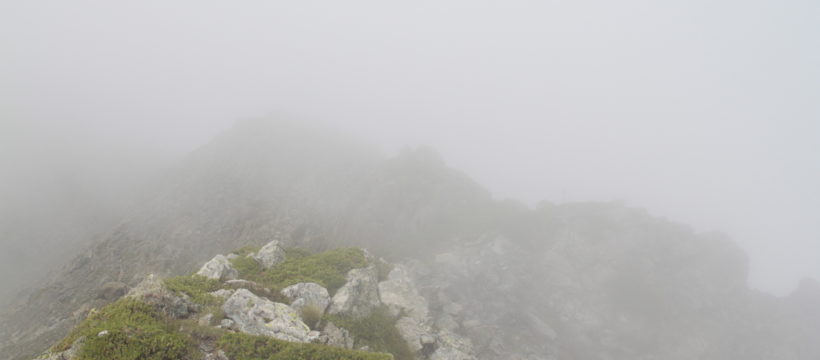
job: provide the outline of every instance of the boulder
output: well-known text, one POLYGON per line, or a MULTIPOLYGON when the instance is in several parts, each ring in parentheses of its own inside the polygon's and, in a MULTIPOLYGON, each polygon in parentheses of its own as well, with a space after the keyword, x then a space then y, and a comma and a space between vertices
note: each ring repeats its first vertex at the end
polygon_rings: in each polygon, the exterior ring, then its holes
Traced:
POLYGON ((319 335, 311 332, 310 328, 300 319, 298 312, 287 305, 273 302, 267 299, 259 297, 245 289, 239 289, 227 299, 222 308, 226 316, 235 322, 234 326, 240 331, 252 335, 268 336, 287 341, 300 342, 309 342, 319 335))
POLYGON ((146 277, 143 281, 129 291, 126 297, 136 298, 153 305, 159 310, 169 317, 176 319, 180 319, 187 318, 191 313, 199 312, 199 306, 192 302, 185 296, 179 296, 166 288, 161 280, 153 274, 146 277))
POLYGON ((349 270, 346 284, 339 289, 333 297, 327 313, 334 314, 361 317, 369 315, 372 310, 381 304, 379 296, 378 278, 376 268, 372 267, 349 270))
POLYGON ((284 261, 286 257, 285 251, 278 240, 274 240, 262 247, 257 253, 250 255, 253 259, 255 259, 263 268, 268 269, 284 261))
POLYGON ((212 279, 221 280, 219 281, 237 279, 239 275, 238 271, 234 269, 229 259, 222 255, 218 255, 203 265, 197 273, 199 275, 212 279))
POLYGON ((316 283, 298 283, 287 287, 281 291, 281 294, 291 300, 291 307, 298 311, 300 311, 307 306, 314 306, 322 315, 324 313, 330 303, 330 297, 327 289, 316 283))

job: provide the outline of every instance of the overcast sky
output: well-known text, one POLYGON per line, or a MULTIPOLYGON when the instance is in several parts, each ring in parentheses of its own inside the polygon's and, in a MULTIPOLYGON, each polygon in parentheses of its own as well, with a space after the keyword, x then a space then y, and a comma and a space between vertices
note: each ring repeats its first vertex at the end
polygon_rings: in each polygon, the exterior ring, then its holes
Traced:
POLYGON ((406 145, 428 144, 437 147, 451 165, 466 171, 500 198, 511 197, 531 204, 539 201, 618 200, 691 225, 700 230, 723 230, 736 240, 751 254, 753 286, 778 293, 789 292, 802 276, 820 277, 820 2, 811 0, 561 1, 479 1, 469 0, 405 1, 74 1, 0 0, 0 129, 2 142, 25 145, 12 157, 25 160, 34 146, 91 142, 140 152, 178 156, 201 144, 239 118, 269 114, 321 121, 381 145, 388 154, 406 145))

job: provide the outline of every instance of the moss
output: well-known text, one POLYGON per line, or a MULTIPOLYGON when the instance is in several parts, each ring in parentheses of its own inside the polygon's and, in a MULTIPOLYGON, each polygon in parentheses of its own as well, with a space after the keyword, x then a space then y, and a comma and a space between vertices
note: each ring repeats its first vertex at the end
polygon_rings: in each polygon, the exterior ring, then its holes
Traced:
POLYGON ((354 338, 356 347, 368 346, 371 350, 386 352, 393 354, 396 360, 413 360, 414 358, 412 351, 395 326, 397 318, 391 315, 389 310, 383 306, 375 309, 370 315, 360 318, 355 318, 342 316, 326 315, 324 319, 348 330, 354 338))
POLYGON ((139 359, 152 360, 195 359, 197 353, 189 336, 176 330, 153 306, 131 298, 125 298, 109 305, 90 316, 79 325, 64 339, 51 350, 56 352, 68 349, 72 343, 81 337, 87 338, 78 355, 79 360, 105 359, 112 360, 135 360, 139 359), (108 335, 100 336, 96 335, 105 330, 108 335))
POLYGON ((230 359, 239 360, 290 360, 294 359, 307 360, 391 360, 391 355, 352 350, 315 344, 291 343, 267 337, 255 336, 238 333, 227 333, 217 343, 218 347, 223 350, 230 359))
POLYGON ((199 275, 192 275, 190 276, 183 276, 166 279, 164 281, 165 286, 172 291, 185 294, 191 297, 193 302, 203 305, 217 305, 221 304, 223 300, 207 293, 218 290, 223 287, 220 282, 214 279, 210 279, 199 275))
POLYGON ((255 260, 245 257, 236 258, 232 260, 233 266, 239 271, 242 278, 256 282, 262 286, 272 289, 280 289, 301 282, 312 282, 317 283, 327 288, 331 295, 346 282, 346 274, 350 270, 367 266, 367 262, 361 249, 353 248, 340 248, 317 254, 311 254, 304 250, 298 249, 288 249, 286 260, 270 269, 265 271, 255 260))

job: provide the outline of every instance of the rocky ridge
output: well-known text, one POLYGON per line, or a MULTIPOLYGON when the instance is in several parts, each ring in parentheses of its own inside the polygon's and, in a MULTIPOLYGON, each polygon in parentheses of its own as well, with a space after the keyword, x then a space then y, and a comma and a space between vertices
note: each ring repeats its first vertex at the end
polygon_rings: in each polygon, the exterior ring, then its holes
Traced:
MULTIPOLYGON (((199 326, 212 328, 219 332, 244 334, 280 340, 292 343, 309 343, 346 349, 368 350, 352 331, 334 323, 323 315, 341 316, 341 319, 362 319, 381 308, 387 308, 398 332, 411 350, 414 359, 453 360, 475 360, 470 341, 448 330, 438 330, 432 321, 427 300, 419 294, 404 265, 389 265, 382 259, 377 259, 363 251, 366 267, 354 268, 346 272, 344 284, 331 297, 327 288, 312 282, 299 282, 281 289, 276 296, 269 296, 271 289, 260 289, 261 284, 241 278, 242 273, 233 266, 231 260, 240 258, 238 254, 217 255, 201 267, 189 280, 209 279, 220 289, 207 292, 207 297, 218 299, 216 307, 211 301, 197 302, 197 295, 192 290, 178 291, 156 276, 150 274, 121 299, 133 299, 147 304, 170 320, 195 320, 199 326), (384 280, 379 281, 376 263, 392 268, 384 280), (322 320, 308 319, 307 309, 317 311, 322 320), (290 303, 277 302, 285 299, 290 303)), ((286 251, 279 241, 273 240, 257 251, 243 256, 258 263, 264 271, 277 272, 276 266, 286 260, 286 251)), ((61 351, 51 350, 35 360, 83 360, 83 347, 89 334, 72 340, 70 347, 61 351)), ((200 358, 215 360, 244 360, 240 357, 231 357, 230 351, 215 344, 213 339, 200 340, 196 347, 200 358)), ((103 340, 110 332, 124 330, 112 328, 99 331, 95 336, 103 340)))

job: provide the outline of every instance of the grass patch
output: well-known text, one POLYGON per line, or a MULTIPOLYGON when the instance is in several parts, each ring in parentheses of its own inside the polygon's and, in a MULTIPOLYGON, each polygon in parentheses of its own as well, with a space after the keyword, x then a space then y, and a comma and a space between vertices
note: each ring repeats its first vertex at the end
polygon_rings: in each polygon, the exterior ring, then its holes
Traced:
POLYGON ((116 360, 155 360, 196 359, 196 352, 190 337, 175 330, 160 312, 150 305, 135 299, 125 298, 111 304, 90 316, 79 325, 64 339, 52 348, 54 352, 64 351, 70 347, 72 343, 81 337, 87 338, 78 355, 79 360, 95 360, 99 359, 116 360), (107 335, 97 336, 103 330, 109 331, 107 335))
POLYGON ((391 355, 385 354, 359 351, 314 344, 291 343, 273 338, 236 333, 227 333, 217 342, 217 346, 224 351, 230 359, 239 360, 291 360, 295 359, 306 360, 391 360, 391 355))
POLYGON ((222 288, 221 283, 217 280, 198 275, 192 275, 190 276, 182 276, 170 278, 164 280, 164 285, 170 290, 177 293, 181 293, 189 296, 193 302, 202 305, 221 305, 223 300, 207 293, 218 290, 222 288))
POLYGON ((286 250, 287 256, 285 261, 268 270, 264 270, 255 260, 245 257, 240 257, 232 260, 233 266, 239 271, 241 278, 257 282, 262 286, 272 289, 280 289, 301 282, 314 282, 328 289, 331 295, 345 284, 347 272, 353 269, 368 266, 367 262, 361 249, 353 248, 344 248, 331 250, 317 254, 311 254, 305 250, 293 248, 286 250))
POLYGON ((396 360, 412 360, 415 358, 412 351, 395 326, 397 318, 391 315, 389 310, 383 306, 375 309, 370 315, 360 318, 332 315, 326 315, 325 319, 335 324, 348 330, 354 338, 356 348, 366 346, 375 351, 387 352, 393 354, 396 360))

